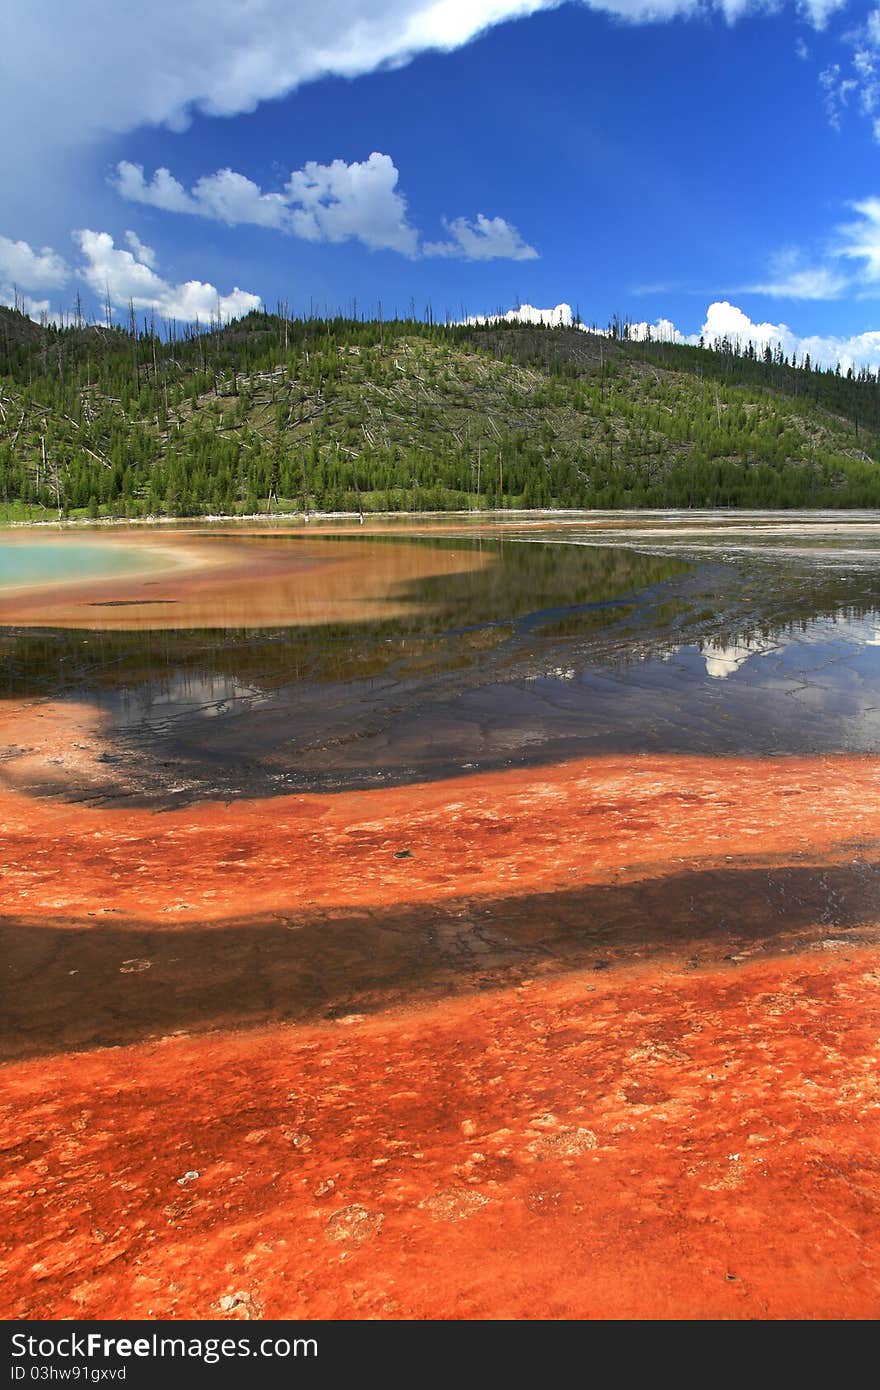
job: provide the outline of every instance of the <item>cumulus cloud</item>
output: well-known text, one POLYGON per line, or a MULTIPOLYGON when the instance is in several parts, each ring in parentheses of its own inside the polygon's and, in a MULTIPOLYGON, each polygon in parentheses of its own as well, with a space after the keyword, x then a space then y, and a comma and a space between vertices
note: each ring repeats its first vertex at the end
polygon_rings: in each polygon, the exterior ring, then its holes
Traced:
MULTIPOLYGON (((727 300, 713 302, 708 306, 702 327, 696 332, 684 332, 670 319, 662 317, 652 322, 627 322, 626 331, 630 339, 636 341, 662 341, 694 346, 701 342, 711 349, 725 340, 741 350, 752 344, 761 353, 769 346, 774 353, 780 348, 788 360, 794 355, 799 362, 808 354, 813 365, 834 368, 839 364, 842 370, 866 366, 880 370, 880 330, 870 330, 848 337, 798 334, 786 324, 753 320, 741 308, 727 300)), ((597 330, 574 318, 569 304, 562 303, 552 308, 537 308, 527 304, 496 314, 470 316, 464 322, 471 324, 498 322, 542 323, 550 327, 577 327, 584 331, 606 333, 611 330, 597 330)))
POLYGON ((0 305, 6 307, 13 308, 35 320, 41 321, 52 317, 49 299, 38 300, 20 292, 13 286, 8 285, 0 281, 0 305))
POLYGON ((260 306, 260 297, 237 288, 223 296, 212 284, 194 280, 175 285, 163 279, 157 269, 155 252, 131 230, 124 232, 128 249, 116 246, 110 234, 86 229, 74 233, 74 239, 83 260, 73 268, 50 246, 37 251, 27 243, 0 236, 0 304, 18 307, 33 318, 59 319, 48 298, 37 298, 26 291, 66 287, 71 295, 76 281, 87 283, 103 306, 109 296, 112 306, 127 309, 130 303, 137 309, 154 310, 165 317, 185 320, 238 317, 260 306))
POLYGON ((174 285, 164 280, 150 263, 143 259, 144 252, 150 252, 133 236, 128 240, 140 250, 126 250, 116 246, 111 234, 84 229, 73 236, 84 258, 78 273, 101 301, 107 298, 118 308, 127 308, 131 303, 136 310, 152 310, 164 317, 191 321, 197 318, 206 321, 213 317, 225 320, 243 315, 260 306, 260 297, 237 288, 224 296, 210 283, 193 280, 174 285))
POLYGON ((786 325, 753 321, 743 310, 727 301, 717 301, 709 305, 701 332, 706 344, 712 346, 716 340, 726 338, 742 347, 751 342, 758 348, 779 345, 790 352, 795 349, 796 337, 786 325))
POLYGON ((55 251, 47 247, 37 252, 24 240, 15 241, 0 235, 0 283, 7 284, 26 290, 58 287, 66 282, 70 272, 66 262, 55 251))
POLYGON ((539 253, 524 241, 518 229, 501 217, 489 218, 478 212, 475 222, 471 222, 463 217, 443 222, 450 237, 446 241, 427 243, 424 247, 424 255, 431 257, 462 257, 469 260, 489 260, 502 258, 516 260, 536 259, 539 253))
POLYGON ((198 180, 189 192, 166 168, 158 169, 148 181, 141 166, 125 161, 119 162, 112 183, 123 198, 170 211, 199 215, 231 225, 250 224, 283 230, 310 241, 340 242, 354 238, 373 250, 390 249, 412 257, 418 253, 418 231, 408 223, 406 199, 398 189, 399 173, 389 155, 374 151, 366 160, 349 164, 338 159, 324 165, 310 160, 304 167, 291 173, 282 193, 262 191, 256 183, 227 167, 198 180))
MULTIPOLYGON (((807 353, 814 365, 835 367, 839 362, 843 370, 865 366, 880 367, 880 330, 871 330, 848 338, 814 335, 799 335, 786 324, 752 320, 741 308, 725 300, 710 303, 701 328, 697 332, 685 333, 669 318, 661 317, 654 321, 626 322, 626 333, 632 341, 668 342, 692 346, 702 343, 711 349, 725 340, 743 350, 751 342, 759 353, 769 346, 774 353, 779 347, 789 360, 793 354, 800 362, 807 353)), ((552 308, 537 308, 528 304, 518 306, 506 312, 468 317, 464 322, 471 324, 498 322, 543 324, 549 327, 577 327, 584 331, 609 334, 611 330, 596 329, 574 318, 570 305, 563 302, 552 308)))
POLYGON ((127 200, 147 204, 172 212, 198 212, 195 202, 167 168, 158 168, 149 182, 145 181, 143 167, 127 161, 122 161, 117 165, 114 185, 121 196, 127 200))
POLYGON ((413 257, 418 250, 418 232, 408 223, 406 200, 397 189, 398 171, 388 154, 373 152, 365 162, 348 164, 338 159, 325 166, 310 160, 302 170, 292 173, 286 187, 286 193, 292 208, 291 227, 296 234, 311 240, 342 241, 356 237, 372 250, 391 249, 413 257))
POLYGON ((46 298, 37 298, 27 292, 60 287, 66 283, 71 273, 70 268, 62 257, 49 246, 37 251, 24 240, 15 241, 0 235, 0 305, 17 308, 35 319, 50 315, 50 301, 46 298))
POLYGON ((870 330, 848 337, 798 334, 785 323, 761 322, 753 321, 742 309, 728 301, 717 301, 709 305, 700 333, 684 334, 666 319, 657 325, 638 324, 630 326, 631 337, 644 338, 650 328, 652 337, 683 343, 696 344, 702 338, 706 346, 711 347, 725 338, 742 349, 751 342, 759 352, 769 346, 774 353, 779 347, 788 359, 793 355, 799 362, 808 354, 813 364, 828 367, 840 365, 843 370, 868 366, 874 369, 880 368, 880 330, 870 330))
POLYGON ((283 226, 288 212, 284 199, 278 194, 264 194, 253 181, 227 167, 200 179, 189 193, 165 167, 157 169, 150 180, 145 179, 143 167, 128 161, 119 161, 111 183, 125 200, 156 207, 165 211, 201 215, 233 226, 245 223, 274 227, 283 226))
MULTIPOLYGON (((303 84, 328 75, 351 77, 407 62, 424 51, 453 51, 496 25, 557 7, 562 0, 339 0, 311 4, 273 0, 154 0, 148 5, 112 3, 108 0, 29 0, 0 19, 0 44, 14 57, 0 85, 0 122, 18 136, 0 145, 0 178, 54 149, 77 147, 151 123, 184 129, 194 111, 227 116, 254 110, 259 103, 286 95, 303 84), (136 71, 119 55, 136 55, 136 71)), ((755 9, 775 13, 778 0, 580 0, 583 5, 633 24, 720 13, 730 22, 755 9)), ((843 0, 801 0, 798 9, 814 27, 821 28, 843 0)))
POLYGON ((571 306, 566 303, 561 303, 552 308, 540 308, 527 304, 520 305, 506 312, 499 311, 497 314, 468 316, 463 322, 468 325, 479 325, 495 322, 538 324, 553 327, 570 327, 574 324, 571 306))
POLYGON ((694 345, 699 341, 699 334, 688 336, 682 333, 671 320, 662 317, 653 322, 627 322, 627 332, 629 337, 637 341, 645 341, 649 340, 694 345))
POLYGON ((201 178, 194 187, 192 196, 196 211, 232 226, 244 223, 273 227, 282 225, 287 211, 284 200, 280 195, 262 192, 253 181, 227 167, 210 176, 201 178))
POLYGON ((142 242, 135 232, 131 230, 126 230, 125 239, 137 261, 152 268, 156 267, 156 255, 154 250, 142 242))
POLYGON ((708 308, 705 320, 699 333, 683 333, 670 319, 661 318, 654 322, 627 322, 628 337, 637 341, 649 340, 666 341, 695 346, 701 341, 710 348, 725 340, 741 349, 751 343, 761 352, 768 344, 773 350, 780 345, 788 357, 801 340, 784 324, 754 321, 741 309, 728 301, 714 301, 708 308))
POLYGON ((199 179, 189 191, 164 167, 147 180, 142 166, 121 160, 111 182, 123 198, 169 211, 199 215, 231 226, 245 223, 278 229, 309 241, 337 243, 356 239, 371 250, 392 250, 414 259, 419 254, 477 260, 504 258, 516 260, 534 259, 538 253, 524 241, 517 229, 501 217, 489 218, 480 213, 473 223, 462 217, 445 224, 451 239, 420 246, 419 231, 409 222, 406 198, 399 189, 399 172, 389 154, 373 151, 365 161, 348 163, 339 158, 325 165, 312 160, 290 174, 282 192, 264 192, 249 178, 228 168, 199 179))

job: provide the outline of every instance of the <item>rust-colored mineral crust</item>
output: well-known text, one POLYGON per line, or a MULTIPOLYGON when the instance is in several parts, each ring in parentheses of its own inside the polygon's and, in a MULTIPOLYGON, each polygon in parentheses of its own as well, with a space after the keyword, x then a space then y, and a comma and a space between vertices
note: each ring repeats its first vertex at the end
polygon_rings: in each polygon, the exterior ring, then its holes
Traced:
POLYGON ((880 1015, 880 908, 876 886, 880 760, 868 757, 745 759, 616 756, 376 792, 197 805, 169 812, 91 807, 27 795, 27 785, 55 766, 60 786, 95 772, 94 726, 87 706, 7 706, 0 818, 4 870, 3 1133, 0 1312, 7 1317, 385 1317, 389 1318, 870 1317, 880 1312, 880 1226, 877 1209, 880 1015))
POLYGON ((187 1038, 11 1065, 4 1069, 2 1313, 7 1317, 830 1318, 876 1316, 880 1302, 877 1202, 879 952, 863 948, 691 973, 669 968, 578 975, 371 1019, 187 1038))

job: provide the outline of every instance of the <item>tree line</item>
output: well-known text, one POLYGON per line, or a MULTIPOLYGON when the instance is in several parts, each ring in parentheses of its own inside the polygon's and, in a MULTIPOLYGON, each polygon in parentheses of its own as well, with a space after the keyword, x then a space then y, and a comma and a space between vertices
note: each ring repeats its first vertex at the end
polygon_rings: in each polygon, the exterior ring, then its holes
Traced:
POLYGON ((632 339, 619 327, 602 334, 522 325, 455 325, 415 319, 301 318, 257 312, 229 325, 159 326, 131 315, 128 327, 41 327, 13 312, 0 310, 0 486, 6 519, 35 516, 104 517, 235 515, 289 511, 422 511, 516 507, 855 507, 880 505, 880 384, 871 372, 822 371, 727 341, 696 348, 632 339))

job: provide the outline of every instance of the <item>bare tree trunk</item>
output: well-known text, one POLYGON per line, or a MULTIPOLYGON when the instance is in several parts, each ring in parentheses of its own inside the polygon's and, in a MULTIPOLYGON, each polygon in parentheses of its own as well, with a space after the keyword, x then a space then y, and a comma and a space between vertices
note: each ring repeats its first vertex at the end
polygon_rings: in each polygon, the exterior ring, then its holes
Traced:
POLYGON ((301 444, 300 451, 303 483, 304 505, 304 514, 305 522, 308 523, 310 518, 310 505, 308 479, 306 461, 305 450, 301 444))
POLYGON ((132 349, 136 391, 139 396, 140 393, 140 384, 138 354, 138 342, 137 323, 133 303, 133 299, 130 298, 129 305, 129 323, 132 340, 132 349))

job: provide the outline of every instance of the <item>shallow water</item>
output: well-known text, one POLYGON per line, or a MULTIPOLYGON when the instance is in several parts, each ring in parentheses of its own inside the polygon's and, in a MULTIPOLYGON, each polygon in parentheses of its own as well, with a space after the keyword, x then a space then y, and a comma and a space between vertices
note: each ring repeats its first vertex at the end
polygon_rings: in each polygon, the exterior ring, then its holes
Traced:
MULTIPOLYGON (((731 755, 876 751, 880 745, 880 571, 875 518, 794 520, 766 515, 734 518, 724 526, 703 518, 613 518, 601 532, 574 522, 514 522, 500 536, 496 525, 460 526, 455 538, 422 537, 398 523, 391 536, 356 535, 356 545, 374 547, 378 567, 391 547, 439 547, 480 554, 482 566, 395 583, 391 595, 396 615, 367 621, 213 631, 113 632, 3 630, 0 634, 0 695, 84 699, 104 714, 106 780, 98 794, 165 804, 189 799, 380 786, 595 754, 665 752, 731 755)), ((219 533, 216 544, 242 545, 241 537, 219 533)), ((297 548, 303 538, 278 539, 274 543, 297 548)))
POLYGON ((121 543, 83 542, 46 536, 33 540, 10 539, 8 535, 0 538, 0 590, 26 585, 91 580, 138 572, 150 563, 144 554, 128 549, 121 543))

